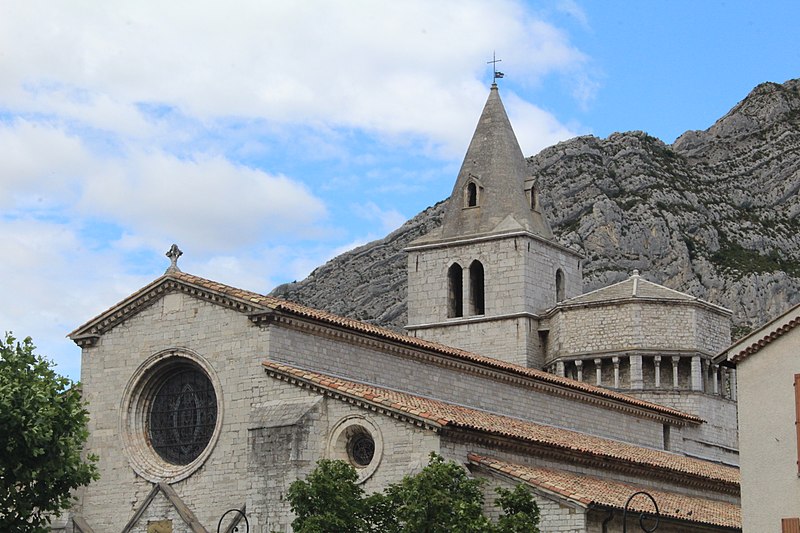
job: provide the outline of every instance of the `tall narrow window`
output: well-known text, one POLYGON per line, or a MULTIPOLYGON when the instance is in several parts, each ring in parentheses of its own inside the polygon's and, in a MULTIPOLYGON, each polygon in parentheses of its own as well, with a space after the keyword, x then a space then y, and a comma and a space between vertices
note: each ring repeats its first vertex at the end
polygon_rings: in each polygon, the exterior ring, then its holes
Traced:
POLYGON ((538 199, 537 192, 535 186, 532 186, 530 190, 530 209, 533 210, 537 210, 538 208, 538 199))
POLYGON ((484 269, 482 263, 476 260, 471 263, 469 271, 470 275, 470 282, 471 314, 476 315, 481 315, 485 314, 484 297, 484 269))
POLYGON ((556 302, 559 302, 565 299, 565 283, 563 271, 561 269, 557 269, 556 274, 556 302))
POLYGON ((467 207, 473 207, 477 206, 478 199, 477 197, 478 193, 477 186, 475 182, 470 182, 467 187, 466 196, 466 201, 467 207))
POLYGON ((463 269, 458 263, 454 263, 448 270, 448 317, 463 317, 463 269))

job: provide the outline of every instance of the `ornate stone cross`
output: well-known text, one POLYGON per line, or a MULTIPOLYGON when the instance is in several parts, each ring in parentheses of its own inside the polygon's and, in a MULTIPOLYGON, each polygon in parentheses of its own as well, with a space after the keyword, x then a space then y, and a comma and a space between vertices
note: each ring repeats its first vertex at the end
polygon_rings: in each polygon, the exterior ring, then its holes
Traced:
POLYGON ((176 272, 182 272, 177 265, 178 258, 184 253, 178 248, 177 244, 172 244, 172 245, 165 255, 170 259, 171 263, 167 269, 165 273, 176 272))

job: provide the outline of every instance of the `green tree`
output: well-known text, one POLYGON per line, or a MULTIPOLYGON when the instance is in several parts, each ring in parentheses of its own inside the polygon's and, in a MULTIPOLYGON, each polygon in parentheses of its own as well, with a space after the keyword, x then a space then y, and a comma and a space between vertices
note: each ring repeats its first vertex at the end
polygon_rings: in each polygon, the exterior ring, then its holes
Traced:
POLYGON ((488 518, 483 515, 483 493, 481 489, 481 480, 470 478, 464 468, 451 461, 446 462, 440 455, 432 454, 429 463, 418 475, 404 477, 399 483, 392 485, 386 489, 386 496, 393 502, 399 527, 398 531, 404 533, 447 533, 457 531, 465 533, 483 533, 491 530, 491 524, 488 518))
POLYGON ((498 533, 539 533, 538 525, 540 516, 540 511, 530 492, 523 485, 517 485, 512 491, 499 486, 496 490, 499 497, 495 501, 495 505, 500 506, 503 512, 499 519, 497 526, 498 533))
POLYGON ((88 435, 86 428, 88 413, 83 406, 78 386, 70 380, 57 374, 49 361, 33 353, 35 348, 30 338, 18 343, 8 332, 4 339, 0 338, 0 531, 11 531, 23 533, 43 533, 49 531, 50 514, 56 514, 71 506, 71 491, 97 478, 96 457, 90 456, 85 460, 81 457, 82 447, 88 435))
POLYGON ((365 516, 366 504, 363 489, 356 482, 358 477, 354 468, 343 461, 328 460, 324 459, 318 462, 316 468, 306 479, 293 482, 290 486, 287 496, 296 518, 291 525, 296 533, 360 533, 368 530, 365 516))
POLYGON ((321 460, 314 471, 304 480, 295 481, 289 489, 288 499, 297 518, 292 525, 297 533, 448 533, 453 531, 479 533, 538 533, 539 510, 529 491, 520 485, 513 490, 498 489, 499 498, 495 502, 504 510, 496 526, 483 513, 482 481, 470 478, 462 467, 435 454, 431 454, 429 464, 418 474, 406 477, 398 483, 391 485, 383 492, 365 496, 363 489, 357 483, 357 473, 353 467, 342 461, 321 460))

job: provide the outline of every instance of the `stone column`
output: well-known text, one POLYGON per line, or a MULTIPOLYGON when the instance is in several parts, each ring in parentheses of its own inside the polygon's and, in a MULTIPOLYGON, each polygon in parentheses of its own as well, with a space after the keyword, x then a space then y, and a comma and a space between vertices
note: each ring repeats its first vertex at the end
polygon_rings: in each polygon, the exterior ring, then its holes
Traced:
POLYGON ((719 390, 719 366, 715 364, 710 368, 712 369, 713 391, 713 395, 719 395, 720 391, 719 390))
POLYGON ((565 365, 563 361, 558 361, 556 364, 556 374, 561 377, 565 377, 565 365))
POLYGON ((655 388, 660 388, 661 384, 660 367, 661 361, 661 357, 662 356, 658 355, 654 357, 655 384, 655 388))
POLYGON ((673 383, 673 389, 679 389, 679 366, 680 356, 672 356, 671 359, 672 363, 673 383))
POLYGON ((473 316, 475 313, 475 309, 471 293, 472 289, 470 281, 470 272, 469 265, 468 265, 462 269, 462 316, 464 317, 473 316))
POLYGON ((737 400, 737 373, 736 369, 730 369, 729 375, 730 387, 730 398, 735 401, 737 400))
POLYGON ((576 360, 575 362, 577 373, 577 380, 582 382, 583 380, 583 376, 582 365, 583 361, 581 360, 576 360))
POLYGON ((601 386, 602 384, 602 359, 598 358, 597 357, 594 361, 596 369, 596 385, 601 386))
POLYGON ((615 356, 616 357, 612 357, 612 361, 614 369, 614 388, 620 388, 620 358, 615 356))
POLYGON ((629 358, 629 369, 630 389, 644 389, 643 367, 641 355, 631 355, 629 358))
POLYGON ((702 365, 700 356, 696 355, 692 356, 691 363, 691 389, 694 391, 703 391, 703 384, 702 365))

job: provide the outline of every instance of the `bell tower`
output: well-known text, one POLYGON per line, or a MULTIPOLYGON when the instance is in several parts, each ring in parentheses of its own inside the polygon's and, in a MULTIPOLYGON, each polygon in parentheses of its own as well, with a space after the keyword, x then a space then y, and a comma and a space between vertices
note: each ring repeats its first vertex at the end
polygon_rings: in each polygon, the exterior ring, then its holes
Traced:
POLYGON ((582 284, 581 255, 555 242, 549 224, 540 208, 534 176, 528 176, 527 165, 501 100, 496 82, 491 89, 444 212, 442 226, 408 246, 408 334, 530 367, 542 368, 544 357, 538 331, 540 313, 563 299, 580 294, 582 284))

